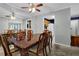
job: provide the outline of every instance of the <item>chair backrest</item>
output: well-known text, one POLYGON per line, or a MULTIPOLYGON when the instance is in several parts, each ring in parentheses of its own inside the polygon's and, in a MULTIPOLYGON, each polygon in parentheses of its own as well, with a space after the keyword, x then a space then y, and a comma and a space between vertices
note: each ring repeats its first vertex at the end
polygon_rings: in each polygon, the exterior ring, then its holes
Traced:
POLYGON ((31 38, 33 37, 33 31, 31 30, 27 30, 27 37, 28 41, 32 39, 31 38))
MULTIPOLYGON (((48 41, 51 41, 53 40, 52 33, 51 31, 45 30, 44 32, 48 37, 49 38, 48 41)), ((49 42, 49 43, 50 43, 51 42, 49 42)))
POLYGON ((48 33, 51 40, 53 37, 52 36, 52 32, 50 30, 48 33))
POLYGON ((1 39, 2 47, 3 47, 5 56, 12 56, 11 52, 10 51, 7 39, 5 35, 0 35, 1 39))
POLYGON ((44 47, 46 47, 49 43, 49 36, 48 32, 44 32, 44 47))
POLYGON ((12 37, 14 32, 12 31, 14 30, 8 30, 7 35, 8 33, 9 37, 12 37))
POLYGON ((48 41, 47 42, 48 38, 48 34, 44 33, 42 33, 41 35, 40 33, 39 39, 37 51, 38 53, 45 48, 46 48, 47 43, 48 41))
POLYGON ((18 32, 17 35, 17 40, 21 40, 25 39, 25 33, 23 32, 18 32))

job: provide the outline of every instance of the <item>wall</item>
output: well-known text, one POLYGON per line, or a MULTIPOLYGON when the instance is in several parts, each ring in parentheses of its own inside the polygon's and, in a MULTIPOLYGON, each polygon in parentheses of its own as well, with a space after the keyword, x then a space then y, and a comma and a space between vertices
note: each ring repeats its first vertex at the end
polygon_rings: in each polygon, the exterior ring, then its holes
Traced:
POLYGON ((6 19, 5 22, 2 20, 0 20, 0 33, 3 33, 3 30, 7 27, 6 23, 6 19))
MULTIPOLYGON (((8 23, 21 23, 22 24, 22 20, 10 20, 4 19, 0 19, 0 33, 4 33, 4 31, 8 29, 8 23)), ((22 27, 23 27, 24 26, 22 26, 22 27)))
POLYGON ((34 34, 35 32, 37 34, 43 32, 44 28, 44 21, 42 17, 36 17, 31 19, 32 24, 32 28, 34 34))
POLYGON ((22 29, 27 29, 27 20, 23 20, 22 23, 22 29))
POLYGON ((70 40, 71 42, 70 38, 70 34, 71 36, 70 31, 70 8, 65 9, 61 10, 55 12, 55 42, 58 43, 68 45, 70 45, 70 40))
POLYGON ((77 35, 79 35, 79 19, 78 21, 78 26, 77 31, 77 35))

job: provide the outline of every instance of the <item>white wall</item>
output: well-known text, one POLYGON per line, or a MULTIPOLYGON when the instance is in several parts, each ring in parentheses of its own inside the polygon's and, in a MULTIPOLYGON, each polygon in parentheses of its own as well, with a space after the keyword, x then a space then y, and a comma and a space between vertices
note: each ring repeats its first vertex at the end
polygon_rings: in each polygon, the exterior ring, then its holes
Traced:
POLYGON ((78 21, 78 26, 77 31, 77 35, 79 35, 79 19, 78 21))
POLYGON ((37 34, 43 32, 44 28, 44 21, 42 17, 36 17, 31 19, 32 25, 32 27, 33 33, 37 34))
MULTIPOLYGON (((22 24, 22 20, 17 20, 19 19, 15 20, 10 20, 4 19, 0 19, 0 33, 4 33, 4 31, 8 29, 8 23, 21 23, 22 24)), ((23 27, 24 26, 22 26, 22 27, 23 27)))
POLYGON ((5 21, 1 20, 0 21, 0 33, 3 33, 3 30, 6 29, 7 25, 6 24, 6 19, 5 21))
POLYGON ((23 20, 22 23, 22 29, 27 29, 27 20, 23 20))
POLYGON ((55 13, 55 42, 58 43, 68 45, 70 45, 70 40, 71 42, 70 37, 70 8, 68 8, 66 9, 60 10, 55 13))

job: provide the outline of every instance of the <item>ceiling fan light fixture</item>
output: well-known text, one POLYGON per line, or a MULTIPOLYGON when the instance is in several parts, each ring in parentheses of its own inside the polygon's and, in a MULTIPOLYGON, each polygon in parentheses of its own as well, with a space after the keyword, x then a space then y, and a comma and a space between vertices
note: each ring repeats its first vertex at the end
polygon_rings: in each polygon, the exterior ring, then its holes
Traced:
POLYGON ((11 19, 14 20, 16 19, 16 17, 11 15, 11 19))
POLYGON ((35 12, 35 8, 32 8, 32 12, 35 12))
POLYGON ((36 8, 39 7, 43 6, 43 4, 40 4, 28 3, 29 6, 27 7, 22 7, 20 8, 24 9, 28 8, 29 13, 37 11, 40 12, 40 9, 36 8))
POLYGON ((33 9, 29 8, 29 12, 30 11, 33 9))
POLYGON ((11 19, 14 20, 16 19, 14 12, 12 12, 11 19))

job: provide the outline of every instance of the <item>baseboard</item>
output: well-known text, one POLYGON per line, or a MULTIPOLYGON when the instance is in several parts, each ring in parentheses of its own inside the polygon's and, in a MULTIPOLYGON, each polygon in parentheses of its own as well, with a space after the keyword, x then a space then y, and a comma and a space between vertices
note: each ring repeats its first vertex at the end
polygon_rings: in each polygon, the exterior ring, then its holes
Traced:
POLYGON ((79 50, 79 47, 73 46, 66 45, 64 44, 56 43, 53 45, 58 46, 59 46, 59 48, 63 47, 64 48, 75 49, 79 50))
POLYGON ((55 41, 55 45, 58 45, 68 47, 72 47, 69 45, 62 44, 60 43, 56 43, 55 41))

